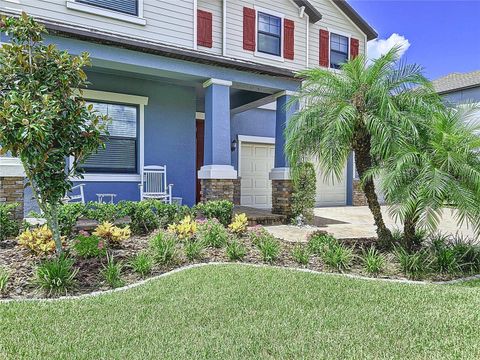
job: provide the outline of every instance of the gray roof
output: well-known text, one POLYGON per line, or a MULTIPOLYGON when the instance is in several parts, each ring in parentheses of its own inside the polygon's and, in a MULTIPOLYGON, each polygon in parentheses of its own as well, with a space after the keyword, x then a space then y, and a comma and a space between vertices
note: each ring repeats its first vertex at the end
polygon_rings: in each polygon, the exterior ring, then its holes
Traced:
POLYGON ((458 91, 464 89, 476 87, 480 87, 480 70, 467 73, 452 73, 433 81, 433 85, 436 91, 441 94, 451 92, 458 91))

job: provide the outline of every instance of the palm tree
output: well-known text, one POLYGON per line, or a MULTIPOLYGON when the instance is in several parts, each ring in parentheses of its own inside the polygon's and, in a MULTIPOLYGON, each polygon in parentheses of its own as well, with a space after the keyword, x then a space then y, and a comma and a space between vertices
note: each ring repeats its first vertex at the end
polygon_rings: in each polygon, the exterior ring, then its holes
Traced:
POLYGON ((404 223, 403 245, 410 250, 414 245, 415 233, 418 226, 433 231, 438 227, 442 212, 446 206, 455 209, 455 214, 459 223, 468 222, 479 235, 480 230, 480 106, 464 106, 457 109, 447 108, 436 113, 415 141, 401 141, 393 156, 384 162, 381 172, 381 185, 388 202, 392 204, 390 212, 404 223))
POLYGON ((286 132, 287 143, 286 150, 290 162, 293 166, 305 158, 318 157, 320 167, 325 171, 325 176, 338 179, 342 176, 349 154, 354 150, 356 168, 362 182, 363 189, 376 226, 379 241, 387 245, 391 244, 392 238, 391 231, 385 225, 376 193, 373 178, 364 176, 370 169, 376 166, 390 155, 394 146, 401 138, 418 136, 417 125, 422 122, 429 109, 438 105, 439 101, 428 80, 424 77, 420 66, 399 63, 399 47, 396 47, 370 64, 364 56, 359 56, 341 66, 341 71, 335 72, 318 68, 306 70, 298 75, 304 79, 303 86, 293 100, 301 104, 301 110, 290 119, 286 132))

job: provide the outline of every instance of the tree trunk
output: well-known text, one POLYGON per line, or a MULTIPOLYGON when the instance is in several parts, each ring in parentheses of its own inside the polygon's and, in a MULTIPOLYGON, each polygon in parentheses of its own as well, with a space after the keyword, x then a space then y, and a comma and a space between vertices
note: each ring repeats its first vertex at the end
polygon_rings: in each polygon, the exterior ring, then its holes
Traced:
POLYGON ((403 247, 404 246, 407 250, 412 250, 415 244, 414 243, 416 232, 416 220, 412 218, 407 216, 404 221, 403 247))
POLYGON ((62 247, 61 235, 60 232, 58 220, 58 204, 55 204, 50 206, 50 216, 51 224, 50 224, 53 235, 53 238, 55 242, 56 247, 56 251, 58 255, 61 255, 63 250, 62 247))
MULTIPOLYGON (((390 247, 392 244, 393 239, 391 231, 385 225, 381 211, 381 208, 375 190, 375 185, 373 179, 366 179, 368 180, 362 181, 364 193, 366 197, 369 208, 373 216, 376 227, 377 236, 378 236, 379 243, 385 246, 390 247)), ((370 154, 371 144, 369 135, 364 135, 362 136, 358 136, 354 144, 355 158, 355 163, 360 179, 364 180, 364 175, 372 166, 372 159, 370 154)))

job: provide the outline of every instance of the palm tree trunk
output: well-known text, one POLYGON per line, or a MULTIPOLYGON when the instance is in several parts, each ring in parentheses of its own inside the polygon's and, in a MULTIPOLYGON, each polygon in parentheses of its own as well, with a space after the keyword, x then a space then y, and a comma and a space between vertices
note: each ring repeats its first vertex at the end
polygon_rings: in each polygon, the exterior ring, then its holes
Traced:
POLYGON ((404 242, 403 246, 408 250, 412 250, 412 249, 414 245, 414 240, 416 233, 416 221, 410 217, 406 217, 404 221, 404 227, 403 242, 404 242))
MULTIPOLYGON (((368 206, 373 216, 379 243, 384 246, 389 247, 392 245, 393 238, 390 230, 385 225, 381 211, 381 208, 375 190, 375 185, 373 179, 368 179, 363 182, 363 190, 367 200, 368 206)), ((354 145, 356 170, 363 181, 365 173, 372 167, 372 159, 370 154, 371 144, 369 135, 358 136, 354 145)))

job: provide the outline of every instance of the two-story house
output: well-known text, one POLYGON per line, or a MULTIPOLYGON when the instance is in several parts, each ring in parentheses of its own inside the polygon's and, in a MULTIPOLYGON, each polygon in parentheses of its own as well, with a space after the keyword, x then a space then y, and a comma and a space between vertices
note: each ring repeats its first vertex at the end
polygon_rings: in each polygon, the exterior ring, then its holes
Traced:
MULTIPOLYGON (((0 0, 1 12, 10 16, 24 11, 46 25, 50 33, 46 40, 75 55, 87 50, 94 64, 87 72, 91 85, 84 94, 97 110, 109 115, 113 119, 105 148, 86 162, 84 183, 87 200, 96 200, 96 193, 117 193, 117 200, 139 200, 140 172, 145 165, 167 165, 168 183, 174 183, 174 196, 182 197, 184 203, 190 205, 201 199, 225 198, 249 206, 271 208, 281 213, 291 191, 288 165, 284 152, 284 127, 295 108, 288 109, 284 106, 302 81, 294 76, 296 71, 311 67, 322 67, 336 70, 342 62, 366 52, 366 41, 376 38, 377 34, 345 0, 49 0, 0 0)), ((317 205, 344 205, 352 202, 353 163, 346 166, 344 182, 328 183, 319 175, 317 205)))

